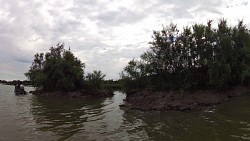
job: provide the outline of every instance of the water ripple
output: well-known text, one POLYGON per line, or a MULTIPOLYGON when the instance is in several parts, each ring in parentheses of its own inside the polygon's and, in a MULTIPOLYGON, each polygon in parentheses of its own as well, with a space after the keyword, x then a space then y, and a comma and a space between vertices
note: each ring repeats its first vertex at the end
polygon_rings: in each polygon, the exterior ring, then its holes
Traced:
POLYGON ((12 86, 4 86, 0 85, 0 136, 0 140, 22 140, 26 141, 35 140, 41 141, 46 140, 64 140, 68 141, 75 140, 121 141, 152 140, 190 140, 194 141, 207 140, 250 140, 250 103, 249 105, 250 98, 237 99, 227 104, 214 107, 202 112, 145 112, 127 109, 120 109, 119 105, 124 102, 125 94, 116 91, 114 96, 110 98, 96 99, 76 99, 54 98, 49 98, 30 95, 20 96, 14 95, 12 86))

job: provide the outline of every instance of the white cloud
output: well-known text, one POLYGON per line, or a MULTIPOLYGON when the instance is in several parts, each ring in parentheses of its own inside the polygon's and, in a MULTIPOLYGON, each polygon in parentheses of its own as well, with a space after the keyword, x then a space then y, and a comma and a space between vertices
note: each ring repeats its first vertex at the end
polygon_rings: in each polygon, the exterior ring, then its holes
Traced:
POLYGON ((180 0, 150 0, 146 1, 142 0, 69 0, 66 1, 58 0, 0 0, 0 66, 0 79, 25 79, 23 73, 27 71, 33 59, 33 55, 37 52, 43 52, 48 50, 51 46, 55 45, 59 42, 65 42, 66 48, 70 46, 73 53, 84 62, 86 63, 86 71, 101 70, 107 74, 107 78, 119 78, 119 73, 129 60, 133 58, 137 58, 150 46, 147 44, 151 39, 152 31, 160 29, 163 24, 167 24, 172 21, 182 27, 183 25, 190 24, 194 22, 205 22, 209 19, 217 19, 225 17, 234 22, 243 18, 249 26, 250 15, 246 12, 249 8, 249 4, 247 0, 243 1, 237 0, 224 1, 218 0, 203 0, 205 1, 191 0, 186 1, 180 0))

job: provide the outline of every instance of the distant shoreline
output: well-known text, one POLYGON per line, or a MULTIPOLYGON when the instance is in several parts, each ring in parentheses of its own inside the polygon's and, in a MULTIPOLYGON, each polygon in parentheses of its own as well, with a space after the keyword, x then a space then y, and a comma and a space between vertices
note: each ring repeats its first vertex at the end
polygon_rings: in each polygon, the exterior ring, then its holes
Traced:
POLYGON ((31 81, 26 80, 20 81, 22 80, 14 80, 12 81, 0 80, 0 84, 9 85, 16 85, 18 82, 25 86, 32 86, 31 81))
MULTIPOLYGON (((27 93, 28 93, 39 96, 52 97, 57 97, 74 98, 80 98, 78 99, 87 98, 97 98, 110 97, 114 95, 113 91, 89 91, 89 92, 85 90, 81 90, 70 92, 57 91, 49 92, 44 92, 35 90, 33 91, 27 91, 27 93)), ((11 86, 16 84, 10 83, 0 83, 0 85, 7 85, 11 86)), ((27 87, 33 87, 30 85, 24 85, 27 87)))
POLYGON ((225 90, 205 90, 183 91, 173 91, 165 92, 161 91, 157 92, 150 92, 144 91, 138 92, 131 94, 127 94, 127 98, 124 100, 124 104, 119 106, 145 111, 149 111, 151 110, 158 111, 175 111, 202 110, 206 108, 214 106, 223 102, 229 99, 230 98, 243 95, 246 95, 250 93, 250 88, 242 86, 235 86, 225 90))

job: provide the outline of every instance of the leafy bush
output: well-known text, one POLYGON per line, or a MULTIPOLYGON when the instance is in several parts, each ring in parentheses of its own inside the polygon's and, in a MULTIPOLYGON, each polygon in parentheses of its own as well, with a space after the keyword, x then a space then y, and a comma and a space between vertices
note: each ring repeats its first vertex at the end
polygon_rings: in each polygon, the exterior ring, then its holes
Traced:
POLYGON ((212 28, 212 20, 208 21, 207 25, 199 24, 195 24, 190 27, 184 27, 183 31, 178 30, 176 25, 171 24, 160 31, 154 31, 152 36, 153 40, 150 44, 151 46, 148 51, 142 54, 140 60, 131 60, 122 72, 122 79, 124 79, 127 89, 143 88, 155 90, 191 89, 209 87, 221 87, 229 85, 243 85, 249 83, 250 71, 250 32, 243 23, 243 21, 239 21, 238 25, 233 27, 229 27, 226 20, 222 19, 218 24, 217 28, 212 28))
POLYGON ((44 53, 36 54, 33 62, 28 72, 26 73, 25 74, 35 87, 40 90, 47 91, 75 91, 75 90, 83 88, 83 84, 84 80, 83 78, 84 70, 85 65, 72 54, 69 50, 65 50, 64 48, 64 44, 57 44, 56 47, 52 47, 50 48, 50 52, 47 52, 44 56, 44 53))
POLYGON ((100 90, 101 88, 101 84, 104 80, 104 77, 107 76, 100 71, 98 71, 94 70, 92 73, 88 73, 86 77, 86 88, 89 90, 100 90))

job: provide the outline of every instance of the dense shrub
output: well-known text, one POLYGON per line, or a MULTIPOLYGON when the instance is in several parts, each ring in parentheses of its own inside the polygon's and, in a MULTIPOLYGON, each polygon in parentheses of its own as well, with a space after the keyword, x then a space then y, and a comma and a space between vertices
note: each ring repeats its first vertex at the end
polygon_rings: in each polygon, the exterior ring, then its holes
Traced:
POLYGON ((155 90, 191 89, 196 88, 215 87, 220 88, 229 85, 243 85, 249 83, 250 71, 250 32, 243 23, 243 21, 239 21, 238 25, 233 27, 228 26, 227 21, 223 19, 221 19, 216 28, 213 28, 211 19, 206 25, 200 24, 195 24, 190 27, 185 27, 182 31, 178 30, 176 25, 171 24, 160 31, 154 31, 152 36, 153 40, 150 44, 151 46, 148 51, 142 54, 139 60, 131 60, 122 72, 122 79, 124 79, 127 89, 143 88, 155 90))
POLYGON ((26 73, 25 74, 32 83, 34 87, 35 87, 40 90, 47 91, 74 91, 83 88, 84 76, 84 63, 83 63, 74 56, 71 52, 72 51, 66 50, 64 48, 64 44, 59 44, 55 47, 50 47, 50 52, 47 52, 44 56, 44 53, 36 54, 33 62, 28 72, 26 73))
POLYGON ((104 77, 107 76, 100 71, 98 71, 94 70, 92 73, 88 73, 86 77, 86 81, 85 85, 86 84, 85 88, 89 90, 99 90, 103 87, 101 87, 103 80, 104 82, 104 77))

